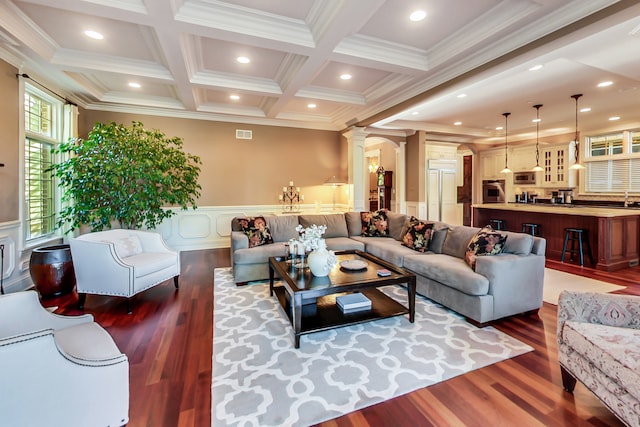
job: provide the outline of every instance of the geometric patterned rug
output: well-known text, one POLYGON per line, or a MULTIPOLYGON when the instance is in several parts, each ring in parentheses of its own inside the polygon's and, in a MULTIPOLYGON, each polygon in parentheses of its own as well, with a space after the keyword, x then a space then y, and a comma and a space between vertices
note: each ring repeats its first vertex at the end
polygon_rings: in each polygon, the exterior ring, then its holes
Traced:
MULTIPOLYGON (((410 323, 405 315, 305 335, 301 336, 300 349, 295 349, 292 327, 274 298, 269 297, 269 283, 256 283, 236 288, 230 268, 214 269, 214 322, 212 380, 212 426, 307 426, 338 417, 345 414, 533 350, 531 347, 489 326, 481 329, 469 324, 459 315, 419 295, 416 299, 415 323, 410 323)), ((399 286, 388 286, 380 289, 405 304, 407 291, 399 286)))

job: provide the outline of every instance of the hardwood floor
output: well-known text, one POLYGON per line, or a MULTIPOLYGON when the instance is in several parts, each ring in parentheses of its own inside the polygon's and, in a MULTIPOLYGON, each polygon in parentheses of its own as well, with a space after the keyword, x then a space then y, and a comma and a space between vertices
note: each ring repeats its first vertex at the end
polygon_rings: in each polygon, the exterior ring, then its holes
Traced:
MULTIPOLYGON (((87 296, 85 312, 93 314, 96 320, 110 332, 121 350, 128 355, 130 364, 130 426, 193 426, 202 427, 211 425, 210 402, 213 302, 213 269, 230 265, 228 248, 183 252, 179 291, 174 289, 172 280, 136 296, 133 302, 133 314, 127 315, 124 299, 93 296, 87 296)), ((584 386, 578 384, 573 395, 563 391, 557 359, 556 330, 557 306, 545 303, 537 316, 511 318, 495 323, 495 327, 535 348, 533 352, 501 362, 324 423, 323 426, 520 426, 619 426, 623 425, 584 386)), ((640 266, 611 274, 557 262, 547 262, 549 267, 627 286, 621 293, 640 295, 640 266)), ((80 314, 75 307, 76 293, 44 302, 46 306, 58 305, 58 314, 80 314)))

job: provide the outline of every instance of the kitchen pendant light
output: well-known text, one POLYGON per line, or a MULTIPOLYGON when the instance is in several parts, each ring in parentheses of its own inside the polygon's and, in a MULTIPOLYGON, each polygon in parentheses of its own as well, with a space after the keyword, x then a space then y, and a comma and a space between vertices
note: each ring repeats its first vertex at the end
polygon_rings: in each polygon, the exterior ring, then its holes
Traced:
POLYGON ((575 163, 569 168, 575 170, 584 169, 584 166, 580 164, 579 157, 579 148, 580 144, 579 140, 578 121, 578 100, 583 94, 576 94, 571 96, 575 101, 575 137, 574 141, 575 147, 575 163))
POLYGON ((536 172, 542 171, 544 170, 539 164, 539 122, 540 124, 539 109, 544 105, 540 104, 539 104, 532 106, 537 109, 536 110, 536 165, 532 170, 536 172))
POLYGON ((511 113, 507 112, 502 114, 505 118, 505 168, 499 172, 502 173, 507 174, 513 172, 509 169, 508 164, 508 142, 507 138, 508 134, 508 117, 511 113))

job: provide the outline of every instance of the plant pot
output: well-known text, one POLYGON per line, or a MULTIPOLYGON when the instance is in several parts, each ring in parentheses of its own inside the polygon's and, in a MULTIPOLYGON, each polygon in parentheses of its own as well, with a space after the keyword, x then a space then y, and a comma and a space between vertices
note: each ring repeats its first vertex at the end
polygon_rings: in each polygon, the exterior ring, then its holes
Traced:
POLYGON ((39 248, 33 250, 30 259, 30 275, 38 292, 42 298, 50 298, 59 296, 70 293, 73 289, 76 283, 75 274, 69 245, 56 245, 39 248))

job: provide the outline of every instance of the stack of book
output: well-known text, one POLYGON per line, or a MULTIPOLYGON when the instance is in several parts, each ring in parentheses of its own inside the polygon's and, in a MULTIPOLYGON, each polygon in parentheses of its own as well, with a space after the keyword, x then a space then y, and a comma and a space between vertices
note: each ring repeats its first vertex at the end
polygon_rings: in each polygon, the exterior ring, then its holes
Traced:
POLYGON ((342 311, 344 313, 350 313, 367 310, 371 310, 371 302, 366 296, 359 292, 355 292, 337 297, 336 300, 338 306, 342 311))

